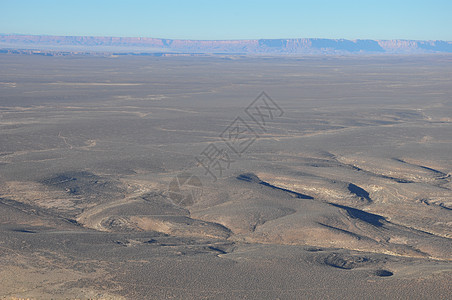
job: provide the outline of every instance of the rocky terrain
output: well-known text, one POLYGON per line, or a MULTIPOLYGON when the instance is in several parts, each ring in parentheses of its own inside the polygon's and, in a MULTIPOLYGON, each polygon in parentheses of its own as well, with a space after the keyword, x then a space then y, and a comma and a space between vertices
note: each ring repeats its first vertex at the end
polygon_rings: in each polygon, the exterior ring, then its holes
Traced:
POLYGON ((452 59, 450 55, 391 56, 289 57, 207 57, 81 56, 55 57, 0 54, 0 298, 5 299, 363 299, 447 299, 451 297, 452 263, 452 161, 451 157, 452 129, 452 59), (223 165, 214 165, 215 179, 202 165, 212 159, 223 165), (212 157, 212 150, 222 149, 212 157))

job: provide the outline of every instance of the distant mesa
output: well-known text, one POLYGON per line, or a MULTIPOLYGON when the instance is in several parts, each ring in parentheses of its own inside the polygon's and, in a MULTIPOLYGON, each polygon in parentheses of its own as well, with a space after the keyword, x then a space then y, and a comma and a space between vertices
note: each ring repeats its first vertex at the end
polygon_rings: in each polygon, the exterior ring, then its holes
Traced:
POLYGON ((307 38, 291 39, 223 40, 184 40, 141 37, 109 37, 75 36, 20 35, 4 34, 0 36, 0 53, 18 53, 48 55, 61 53, 72 54, 100 53, 118 55, 150 55, 155 56, 188 55, 192 56, 199 55, 289 55, 350 54, 414 54, 437 53, 452 53, 452 41, 385 40, 360 40, 307 38))

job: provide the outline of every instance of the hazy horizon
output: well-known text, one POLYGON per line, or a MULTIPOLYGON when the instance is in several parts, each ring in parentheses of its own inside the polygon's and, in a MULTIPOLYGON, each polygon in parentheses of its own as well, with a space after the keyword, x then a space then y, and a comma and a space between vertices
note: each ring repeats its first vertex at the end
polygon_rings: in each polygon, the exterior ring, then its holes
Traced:
POLYGON ((330 38, 309 36, 305 37, 296 37, 290 38, 284 37, 276 38, 241 38, 219 39, 187 39, 169 38, 161 36, 130 36, 108 35, 65 35, 43 34, 15 33, 5 33, 1 32, 0 35, 6 36, 6 35, 29 36, 53 36, 76 37, 91 37, 114 38, 135 38, 158 39, 179 40, 202 41, 236 41, 259 40, 295 40, 308 39, 331 40, 347 40, 351 41, 364 40, 372 40, 383 41, 387 40, 414 41, 436 41, 451 42, 452 40, 428 39, 429 40, 415 39, 386 39, 364 38, 365 39, 357 38, 330 38))
POLYGON ((38 2, 28 1, 0 3, 0 9, 6 13, 0 21, 1 31, 6 34, 54 35, 75 36, 153 37, 170 39, 207 40, 289 39, 302 38, 346 39, 407 40, 452 40, 452 22, 448 15, 452 8, 452 2, 442 0, 430 1, 399 1, 395 3, 386 0, 375 3, 357 3, 351 0, 338 2, 332 1, 320 1, 313 3, 306 1, 280 1, 276 3, 269 1, 248 1, 244 3, 234 0, 227 3, 211 3, 207 1, 176 1, 170 2, 129 1, 125 3, 117 1, 98 1, 94 3, 84 0, 59 2, 44 0, 38 2))

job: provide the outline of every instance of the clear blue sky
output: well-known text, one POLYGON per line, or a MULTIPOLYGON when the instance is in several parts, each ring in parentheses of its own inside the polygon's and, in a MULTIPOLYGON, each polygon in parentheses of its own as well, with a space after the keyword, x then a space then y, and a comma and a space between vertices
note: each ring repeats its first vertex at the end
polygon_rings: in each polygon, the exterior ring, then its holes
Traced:
POLYGON ((0 33, 63 35, 78 35, 150 37, 182 39, 245 39, 268 38, 300 38, 307 37, 359 39, 387 39, 452 40, 452 0, 408 1, 403 0, 357 1, 346 0, 340 1, 317 0, 305 1, 248 1, 244 0, 216 1, 181 1, 163 0, 155 1, 125 0, 121 1, 87 0, 0 0, 0 33))

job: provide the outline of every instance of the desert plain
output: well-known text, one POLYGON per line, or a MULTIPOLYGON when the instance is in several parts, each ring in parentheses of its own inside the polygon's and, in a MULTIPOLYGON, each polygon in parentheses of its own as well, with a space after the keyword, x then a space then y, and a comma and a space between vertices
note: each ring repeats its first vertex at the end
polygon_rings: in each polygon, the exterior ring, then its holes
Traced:
POLYGON ((0 61, 0 292, 2 299, 416 299, 451 299, 452 270, 452 55, 420 55, 330 56, 290 57, 210 56, 206 57, 88 56, 47 57, 37 55, 1 54, 0 61))

